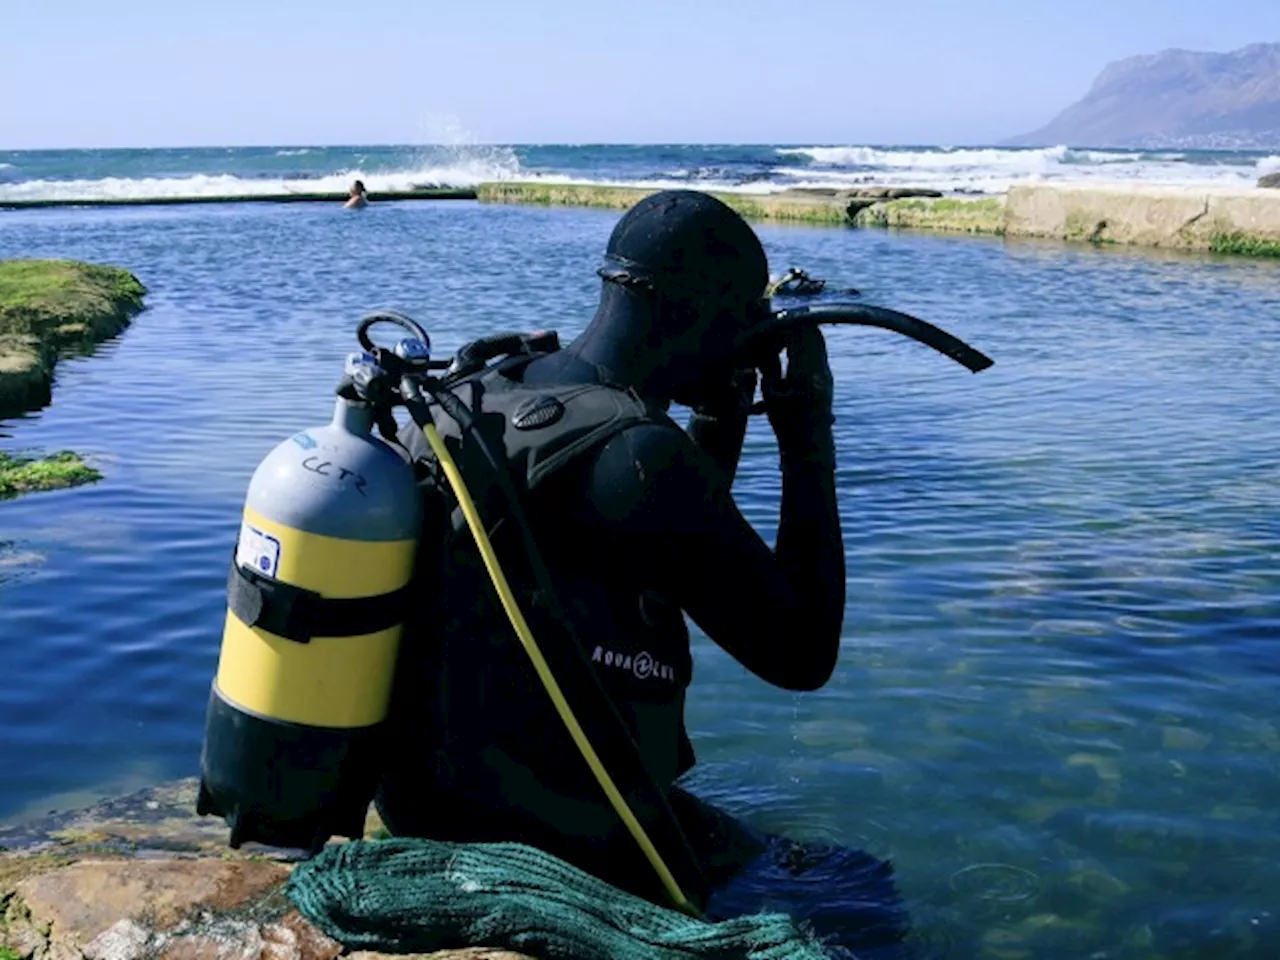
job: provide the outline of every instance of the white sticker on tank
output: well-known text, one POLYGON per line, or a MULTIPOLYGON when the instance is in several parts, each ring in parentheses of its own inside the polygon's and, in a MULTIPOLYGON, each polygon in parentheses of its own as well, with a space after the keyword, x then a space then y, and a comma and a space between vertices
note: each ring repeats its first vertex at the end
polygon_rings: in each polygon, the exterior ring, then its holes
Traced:
POLYGON ((238 546, 236 559, 239 566, 246 567, 262 575, 275 578, 278 572, 281 549, 280 541, 268 534, 243 522, 238 546))

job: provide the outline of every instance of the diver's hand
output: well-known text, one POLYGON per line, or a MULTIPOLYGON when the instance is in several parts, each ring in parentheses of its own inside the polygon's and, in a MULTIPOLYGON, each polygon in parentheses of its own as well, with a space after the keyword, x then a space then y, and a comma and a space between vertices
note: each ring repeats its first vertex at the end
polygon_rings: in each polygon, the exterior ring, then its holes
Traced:
POLYGON ((758 381, 757 370, 748 366, 734 371, 728 382, 717 389, 710 391, 707 398, 693 408, 694 415, 704 418, 727 422, 745 421, 750 412, 758 381))
POLYGON ((734 371, 728 383, 712 391, 704 401, 693 408, 687 431, 694 442, 716 462, 731 484, 739 462, 748 420, 758 381, 756 369, 748 367, 734 371))
POLYGON ((784 343, 787 356, 786 376, 781 375, 780 363, 772 370, 766 370, 761 386, 765 409, 778 441, 783 466, 807 463, 833 469, 835 460, 832 426, 834 419, 832 410, 834 385, 822 332, 816 325, 803 325, 790 330, 784 343))

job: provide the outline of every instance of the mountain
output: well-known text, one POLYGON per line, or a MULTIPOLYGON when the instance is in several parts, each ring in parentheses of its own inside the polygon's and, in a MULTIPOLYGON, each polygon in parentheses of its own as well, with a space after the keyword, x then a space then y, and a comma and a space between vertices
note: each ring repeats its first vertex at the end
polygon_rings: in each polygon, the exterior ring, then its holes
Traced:
POLYGON ((1006 145, 1055 145, 1165 149, 1280 149, 1280 43, 1258 43, 1227 53, 1168 50, 1152 55, 1130 57, 1107 65, 1082 99, 1065 109, 1041 129, 1005 141, 1006 145))

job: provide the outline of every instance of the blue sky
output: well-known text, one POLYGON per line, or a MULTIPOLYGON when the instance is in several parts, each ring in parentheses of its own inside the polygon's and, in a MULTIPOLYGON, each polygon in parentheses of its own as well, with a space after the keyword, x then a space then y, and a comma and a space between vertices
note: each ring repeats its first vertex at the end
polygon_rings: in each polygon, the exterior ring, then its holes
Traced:
POLYGON ((983 143, 1036 128, 1083 93, 1108 60, 1173 47, 1226 51, 1252 42, 1280 40, 1280 0, 967 0, 898 0, 890 5, 841 0, 646 0, 644 4, 575 0, 472 0, 468 3, 395 0, 272 2, 173 0, 5 0, 0 26, 0 148, 457 142, 628 142, 983 143))

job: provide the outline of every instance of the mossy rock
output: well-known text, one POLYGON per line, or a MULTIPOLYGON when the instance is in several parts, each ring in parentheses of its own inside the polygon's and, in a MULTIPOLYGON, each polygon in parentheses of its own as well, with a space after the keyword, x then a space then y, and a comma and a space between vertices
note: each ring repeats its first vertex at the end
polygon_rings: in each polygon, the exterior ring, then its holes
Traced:
POLYGON ((1235 254, 1253 257, 1267 257, 1280 258, 1280 239, 1273 239, 1240 232, 1220 232, 1212 235, 1209 241, 1209 249, 1216 253, 1235 254))
POLYGON ((23 493, 69 488, 100 480, 102 475, 95 469, 84 462, 79 455, 71 451, 61 451, 45 458, 30 458, 10 454, 0 451, 0 500, 11 498, 23 493))
POLYGON ((57 352, 33 335, 0 335, 0 416, 19 411, 40 408, 51 400, 51 372, 57 352))
POLYGON ((119 333, 143 307, 144 286, 132 273, 116 267, 63 260, 0 260, 0 418, 40 407, 49 402, 53 367, 60 353, 85 353, 96 344, 119 333))
MULTIPOLYGON (((538 205, 592 207, 617 210, 628 209, 647 196, 660 192, 655 188, 526 182, 482 183, 477 189, 477 197, 481 202, 538 205)), ((846 203, 839 196, 796 191, 774 194, 747 194, 732 192, 709 192, 712 196, 734 209, 747 220, 756 220, 835 225, 847 225, 846 203)))
POLYGON ((984 234, 998 236, 1004 234, 1004 203, 1002 198, 987 197, 978 199, 928 198, 891 199, 883 201, 872 198, 854 198, 849 204, 849 216, 856 225, 864 227, 889 227, 948 233, 984 234))

